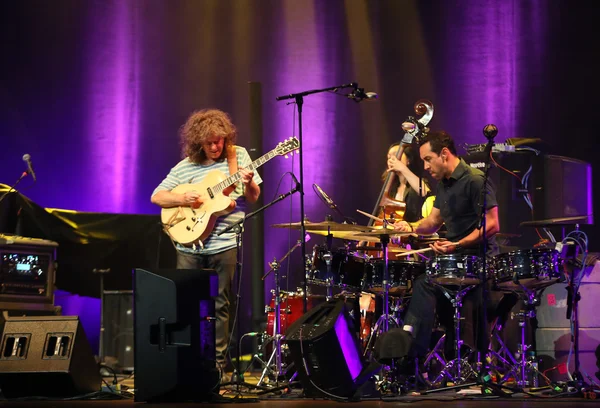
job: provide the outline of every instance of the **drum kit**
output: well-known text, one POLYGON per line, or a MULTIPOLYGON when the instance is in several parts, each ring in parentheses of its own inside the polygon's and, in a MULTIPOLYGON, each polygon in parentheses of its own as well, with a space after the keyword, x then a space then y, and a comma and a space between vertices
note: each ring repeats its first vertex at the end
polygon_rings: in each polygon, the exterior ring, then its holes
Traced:
MULTIPOLYGON (((375 355, 375 339, 393 327, 402 327, 402 315, 410 300, 413 281, 423 274, 427 282, 440 288, 454 308, 455 337, 454 342, 455 359, 447 363, 438 351, 439 344, 430 351, 425 364, 436 358, 443 368, 430 384, 442 384, 443 380, 459 384, 476 373, 466 358, 461 358, 460 326, 462 301, 467 293, 481 284, 482 261, 479 256, 458 254, 437 255, 433 254, 422 255, 431 249, 427 245, 438 238, 434 236, 418 237, 412 233, 402 233, 392 230, 328 221, 313 223, 306 221, 305 228, 308 233, 327 236, 327 245, 315 245, 307 259, 306 278, 309 288, 325 288, 326 295, 306 294, 308 310, 324 300, 340 298, 353 301, 360 311, 359 316, 355 316, 357 334, 364 358, 373 359, 375 355), (389 247, 390 241, 404 241, 412 236, 412 247, 427 246, 417 250, 399 247, 389 247), (332 248, 332 237, 345 240, 345 247, 332 248), (354 245, 356 242, 378 243, 378 247, 354 245), (376 317, 376 303, 381 306, 376 317), (381 257, 371 256, 376 251, 381 257), (396 255, 396 259, 389 259, 391 254, 396 255)), ((515 251, 498 255, 487 262, 487 276, 493 283, 493 290, 518 294, 525 302, 526 308, 515 314, 521 328, 521 341, 514 355, 504 347, 500 350, 490 350, 490 358, 501 364, 505 380, 512 376, 521 386, 528 384, 528 375, 535 369, 525 357, 530 346, 525 344, 525 327, 531 317, 535 316, 535 307, 539 291, 563 278, 558 253, 554 249, 536 248, 515 251)), ((274 340, 271 358, 265 363, 261 383, 267 375, 277 378, 287 373, 285 354, 285 332, 289 326, 303 315, 304 291, 288 292, 281 291, 277 272, 271 303, 266 307, 267 319, 267 332, 263 338, 274 340), (274 369, 271 361, 276 362, 274 369)), ((275 228, 301 229, 300 223, 273 224, 275 228)))

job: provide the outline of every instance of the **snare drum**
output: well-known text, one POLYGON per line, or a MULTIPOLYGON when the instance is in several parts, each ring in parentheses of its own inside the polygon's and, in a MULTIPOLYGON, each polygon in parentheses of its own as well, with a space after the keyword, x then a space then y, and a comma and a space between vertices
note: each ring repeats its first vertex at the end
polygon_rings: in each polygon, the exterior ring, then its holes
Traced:
POLYGON ((427 277, 430 282, 445 286, 468 286, 480 284, 479 274, 481 269, 481 261, 479 256, 455 254, 447 254, 445 255, 437 255, 430 260, 427 270, 427 277))
POLYGON ((539 289, 550 285, 558 281, 561 277, 561 273, 559 269, 560 261, 556 250, 545 248, 536 248, 532 249, 519 250, 501 254, 494 257, 494 273, 496 286, 500 289, 514 291, 518 291, 524 288, 531 289, 539 289))
MULTIPOLYGON (((417 277, 425 272, 425 263, 420 261, 398 260, 388 261, 388 267, 390 287, 389 294, 399 296, 405 295, 412 287, 412 281, 417 277)), ((379 293, 383 293, 384 261, 377 261, 371 263, 367 271, 365 278, 365 288, 368 292, 379 293)))
MULTIPOLYGON (((284 334, 291 325, 294 322, 303 316, 303 294, 300 292, 282 292, 280 294, 281 298, 280 309, 280 334, 284 334)), ((274 335, 275 315, 275 296, 273 293, 270 305, 265 308, 267 313, 267 334, 272 336, 274 335)), ((307 300, 307 311, 318 304, 317 296, 308 295, 307 300)))
POLYGON ((345 290, 354 291, 360 290, 362 279, 364 274, 365 264, 364 259, 355 256, 344 248, 328 251, 326 247, 317 245, 313 250, 312 266, 307 279, 308 283, 321 286, 334 286, 345 290))

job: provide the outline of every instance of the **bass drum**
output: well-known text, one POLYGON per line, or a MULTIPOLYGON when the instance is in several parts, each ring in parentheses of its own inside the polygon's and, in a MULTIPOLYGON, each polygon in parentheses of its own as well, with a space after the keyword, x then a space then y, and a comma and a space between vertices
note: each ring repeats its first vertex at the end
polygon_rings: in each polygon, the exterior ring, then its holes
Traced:
MULTIPOLYGON (((280 309, 280 326, 281 324, 280 334, 284 335, 286 332, 289 326, 297 320, 303 315, 303 294, 301 291, 295 292, 282 292, 280 294, 281 298, 280 309)), ((275 319, 275 295, 273 294, 270 304, 265 308, 267 313, 267 335, 272 336, 274 335, 275 319)), ((324 296, 308 295, 307 300, 307 310, 311 309, 319 303, 324 300, 324 296)))
POLYGON ((524 287, 529 290, 532 289, 540 289, 553 284, 560 280, 562 276, 560 269, 560 263, 557 250, 552 249, 540 248, 513 251, 498 255, 494 259, 494 271, 496 287, 502 290, 513 291, 522 291, 524 287))

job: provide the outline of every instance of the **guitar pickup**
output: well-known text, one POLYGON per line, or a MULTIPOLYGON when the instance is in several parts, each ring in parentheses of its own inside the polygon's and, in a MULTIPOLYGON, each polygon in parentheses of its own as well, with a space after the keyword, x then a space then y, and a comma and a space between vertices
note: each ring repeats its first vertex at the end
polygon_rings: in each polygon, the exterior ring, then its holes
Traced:
POLYGON ((214 197, 214 194, 212 190, 212 188, 207 188, 207 191, 211 199, 215 198, 214 197))

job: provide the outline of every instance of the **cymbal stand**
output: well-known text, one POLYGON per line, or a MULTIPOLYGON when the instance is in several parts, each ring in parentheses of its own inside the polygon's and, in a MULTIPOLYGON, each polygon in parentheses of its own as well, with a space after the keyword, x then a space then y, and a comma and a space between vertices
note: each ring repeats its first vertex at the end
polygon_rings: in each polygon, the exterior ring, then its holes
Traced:
POLYGON ((380 234, 380 241, 382 245, 383 260, 384 262, 382 286, 383 286, 383 306, 382 315, 379 317, 374 326, 370 337, 365 348, 364 355, 368 354, 369 348, 378 334, 389 331, 390 321, 395 327, 399 327, 398 322, 394 316, 390 315, 389 300, 389 275, 388 252, 389 235, 385 234, 380 234))
POLYGON ((267 373, 269 372, 273 374, 275 378, 276 385, 279 385, 279 378, 282 371, 281 343, 283 337, 281 334, 281 295, 279 273, 280 263, 275 259, 269 264, 274 274, 275 285, 274 294, 274 310, 275 316, 274 320, 273 341, 273 351, 262 373, 257 385, 261 386, 267 373), (274 370, 270 368, 273 358, 275 361, 275 368, 274 370))

